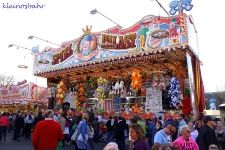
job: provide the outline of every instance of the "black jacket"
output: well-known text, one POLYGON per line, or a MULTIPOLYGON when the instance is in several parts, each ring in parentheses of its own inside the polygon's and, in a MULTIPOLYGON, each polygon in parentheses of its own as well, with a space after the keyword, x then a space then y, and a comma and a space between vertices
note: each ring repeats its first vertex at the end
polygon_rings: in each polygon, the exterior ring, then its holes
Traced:
POLYGON ((199 134, 196 141, 197 141, 198 145, 200 150, 208 150, 210 145, 214 144, 217 145, 218 145, 217 140, 215 135, 215 131, 207 125, 203 125, 205 126, 202 126, 199 132, 199 134))
POLYGON ((125 123, 122 121, 120 121, 116 126, 115 133, 115 137, 117 141, 124 141, 124 135, 125 123))
POLYGON ((45 119, 42 115, 39 115, 35 118, 34 123, 35 125, 39 122, 45 119))
POLYGON ((106 122, 107 131, 112 132, 114 131, 114 126, 115 125, 111 126, 111 119, 106 122))
POLYGON ((14 126, 17 130, 18 129, 24 128, 24 123, 25 125, 24 120, 22 117, 18 117, 15 121, 14 126))

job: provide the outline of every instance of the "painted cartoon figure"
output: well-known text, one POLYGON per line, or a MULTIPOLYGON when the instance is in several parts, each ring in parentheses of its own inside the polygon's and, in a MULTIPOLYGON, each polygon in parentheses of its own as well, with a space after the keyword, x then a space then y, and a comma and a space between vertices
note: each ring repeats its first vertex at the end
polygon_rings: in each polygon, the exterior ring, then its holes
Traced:
POLYGON ((95 51, 96 47, 96 41, 93 36, 89 34, 89 35, 84 36, 84 38, 82 40, 80 44, 80 50, 81 54, 86 55, 88 55, 93 52, 94 49, 95 51))
POLYGON ((145 36, 141 34, 139 37, 138 41, 141 49, 143 49, 145 44, 145 36))
POLYGON ((178 36, 178 35, 180 32, 180 30, 176 28, 176 20, 177 19, 173 18, 170 23, 170 27, 166 30, 169 32, 169 37, 171 37, 178 36))

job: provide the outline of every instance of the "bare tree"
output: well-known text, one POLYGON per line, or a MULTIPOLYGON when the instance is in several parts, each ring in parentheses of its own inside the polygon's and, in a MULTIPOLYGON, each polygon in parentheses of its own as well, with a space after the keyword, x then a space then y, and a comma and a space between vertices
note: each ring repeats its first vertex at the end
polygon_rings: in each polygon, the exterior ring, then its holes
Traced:
POLYGON ((14 76, 4 75, 6 74, 0 74, 0 88, 7 87, 12 84, 13 84, 15 80, 14 76))

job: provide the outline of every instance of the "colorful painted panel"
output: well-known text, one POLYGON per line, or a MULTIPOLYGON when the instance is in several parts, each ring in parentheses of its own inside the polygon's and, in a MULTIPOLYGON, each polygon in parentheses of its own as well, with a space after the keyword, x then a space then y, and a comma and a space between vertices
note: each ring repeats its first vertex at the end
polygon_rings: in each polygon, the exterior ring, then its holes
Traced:
POLYGON ((20 86, 14 85, 10 85, 9 87, 5 88, 0 88, 0 101, 3 100, 11 100, 28 99, 34 99, 41 100, 46 98, 46 88, 42 87, 40 87, 32 83, 31 83, 20 86))
POLYGON ((57 49, 49 48, 45 50, 39 55, 35 56, 34 63, 34 74, 52 71, 59 70, 82 64, 82 63, 91 62, 102 60, 108 60, 108 58, 119 57, 127 56, 134 53, 151 52, 161 50, 168 49, 183 45, 187 43, 185 19, 185 14, 175 16, 171 17, 156 17, 151 15, 143 17, 140 21, 128 29, 120 30, 116 27, 102 32, 96 33, 91 32, 92 27, 86 27, 83 31, 83 35, 78 39, 66 42, 63 43, 60 48, 57 49), (39 63, 41 59, 42 60, 47 60, 51 63, 47 64, 39 63))

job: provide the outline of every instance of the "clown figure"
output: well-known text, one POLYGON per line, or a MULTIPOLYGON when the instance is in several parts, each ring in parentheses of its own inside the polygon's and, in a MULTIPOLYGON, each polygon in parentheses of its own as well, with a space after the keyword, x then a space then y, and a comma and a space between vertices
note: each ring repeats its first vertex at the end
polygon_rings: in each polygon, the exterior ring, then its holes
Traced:
POLYGON ((169 37, 173 37, 178 36, 179 32, 180 34, 180 29, 177 29, 176 26, 176 20, 177 19, 173 18, 170 23, 170 27, 166 30, 169 32, 169 37))

